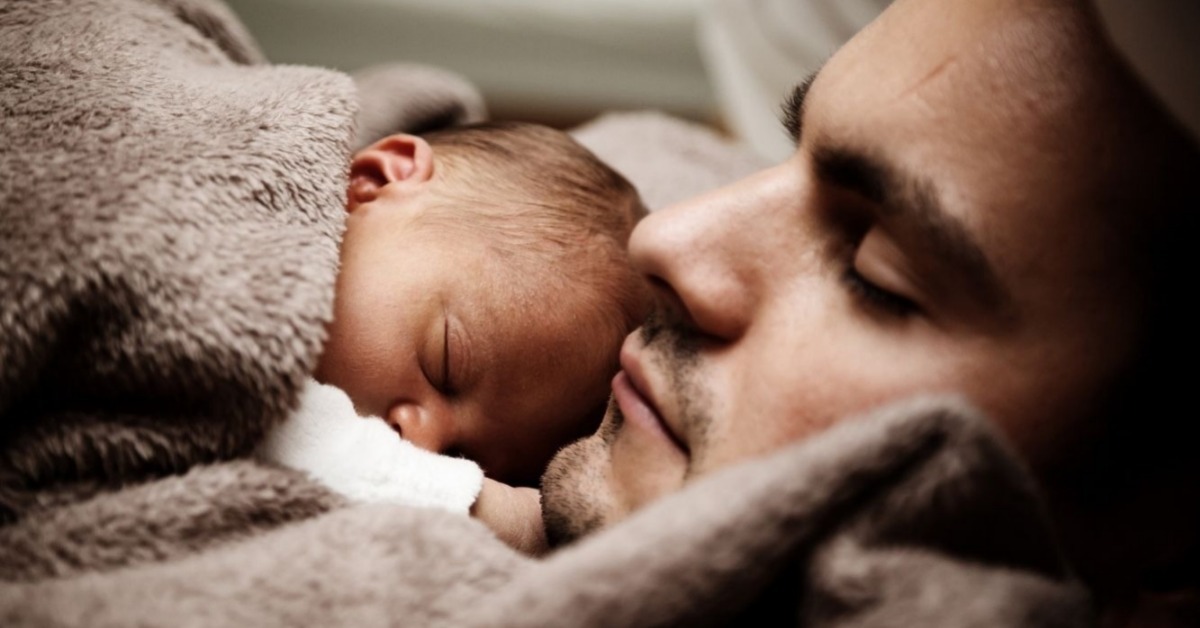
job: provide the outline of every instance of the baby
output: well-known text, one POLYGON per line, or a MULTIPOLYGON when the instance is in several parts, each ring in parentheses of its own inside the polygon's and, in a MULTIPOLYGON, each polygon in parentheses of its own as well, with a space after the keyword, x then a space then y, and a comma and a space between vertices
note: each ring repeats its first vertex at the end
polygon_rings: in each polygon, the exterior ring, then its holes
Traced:
POLYGON ((259 452, 263 458, 305 471, 351 499, 405 503, 473 513, 500 531, 492 516, 540 522, 536 490, 515 491, 507 485, 534 485, 557 448, 594 430, 603 413, 622 340, 643 318, 650 300, 645 284, 626 262, 625 244, 632 227, 646 213, 633 186, 564 133, 529 124, 496 123, 451 129, 426 136, 392 135, 353 157, 333 323, 314 378, 304 392, 299 410, 269 435, 259 452))

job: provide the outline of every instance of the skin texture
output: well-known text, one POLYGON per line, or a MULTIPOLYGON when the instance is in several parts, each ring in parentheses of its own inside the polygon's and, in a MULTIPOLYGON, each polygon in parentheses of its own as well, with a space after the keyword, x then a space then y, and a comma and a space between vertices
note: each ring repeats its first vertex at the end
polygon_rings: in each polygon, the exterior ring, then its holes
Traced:
POLYGON ((540 493, 537 489, 526 487, 515 487, 485 478, 479 496, 471 508, 471 516, 482 521, 496 534, 498 538, 512 548, 529 555, 542 555, 549 549, 541 519, 540 493))
MULTIPOLYGON (((1068 2, 901 0, 832 57, 811 85, 802 110, 795 111, 798 148, 790 160, 742 181, 651 215, 639 224, 630 241, 631 260, 659 289, 660 313, 625 342, 610 409, 598 433, 560 452, 542 480, 545 515, 552 542, 560 542, 614 521, 704 473, 812 435, 848 415, 912 394, 948 392, 964 394, 997 422, 1043 481, 1073 554, 1116 617, 1135 624, 1136 575, 1180 548, 1152 534, 1085 532, 1095 521, 1072 520, 1072 488, 1056 480, 1090 445, 1105 397, 1135 357, 1147 300, 1133 250, 1138 224, 1123 204, 1154 180, 1155 155, 1176 131, 1128 77, 1095 34, 1087 12, 1068 2), (1113 557, 1109 564, 1087 564, 1099 552, 1113 557)), ((1129 517, 1107 513, 1135 526, 1149 513, 1179 520, 1176 494, 1129 517)), ((1139 208, 1154 206, 1149 192, 1139 208)))
POLYGON ((400 135, 387 138, 359 153, 352 162, 348 212, 333 319, 328 328, 329 340, 314 376, 347 392, 361 415, 381 416, 405 438, 424 449, 475 459, 488 476, 510 484, 533 483, 557 448, 591 428, 607 393, 606 384, 619 334, 579 332, 592 318, 592 301, 578 290, 555 290, 563 282, 544 279, 515 257, 498 253, 482 232, 454 228, 445 220, 423 222, 423 216, 444 202, 446 183, 431 147, 418 137, 400 135), (527 308, 551 300, 555 308, 539 308, 539 317, 528 316, 527 308))

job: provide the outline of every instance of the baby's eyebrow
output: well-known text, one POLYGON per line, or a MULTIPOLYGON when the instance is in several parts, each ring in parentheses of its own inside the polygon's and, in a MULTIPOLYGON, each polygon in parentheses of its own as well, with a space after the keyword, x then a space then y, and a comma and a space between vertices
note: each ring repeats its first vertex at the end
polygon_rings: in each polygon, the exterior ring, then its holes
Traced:
POLYGON ((804 107, 810 89, 824 64, 812 72, 798 84, 792 90, 784 99, 780 106, 781 123, 794 144, 798 146, 802 133, 804 107))

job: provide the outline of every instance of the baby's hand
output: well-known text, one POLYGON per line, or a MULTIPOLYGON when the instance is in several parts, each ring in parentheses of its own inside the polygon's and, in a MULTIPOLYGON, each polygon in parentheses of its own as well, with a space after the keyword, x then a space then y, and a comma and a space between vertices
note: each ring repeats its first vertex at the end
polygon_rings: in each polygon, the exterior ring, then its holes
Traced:
POLYGON ((510 486, 485 477, 479 496, 471 508, 470 514, 484 523, 503 541, 515 549, 530 555, 544 554, 548 548, 541 515, 540 494, 536 489, 510 486))

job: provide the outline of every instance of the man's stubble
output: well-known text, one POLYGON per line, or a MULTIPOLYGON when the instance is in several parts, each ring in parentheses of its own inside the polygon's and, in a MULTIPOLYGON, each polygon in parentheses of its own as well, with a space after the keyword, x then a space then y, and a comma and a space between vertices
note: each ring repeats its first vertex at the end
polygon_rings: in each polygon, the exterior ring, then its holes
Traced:
MULTIPOLYGON (((597 530, 621 516, 621 510, 612 491, 611 450, 617 435, 626 419, 615 400, 610 396, 606 417, 595 434, 572 443, 558 452, 543 475, 541 485, 543 520, 550 546, 559 546, 597 530)), ((700 338, 689 328, 656 309, 639 330, 644 350, 657 368, 666 375, 680 411, 679 423, 686 432, 691 452, 703 452, 712 420, 705 388, 696 381, 700 338)), ((689 454, 689 467, 683 476, 686 481, 699 457, 689 454)))
POLYGON ((605 420, 594 435, 580 439, 562 449, 554 456, 542 477, 541 484, 542 515, 548 542, 552 548, 585 535, 603 526, 616 510, 613 496, 607 488, 610 465, 611 444, 619 427, 625 419, 615 401, 611 397, 605 420))

